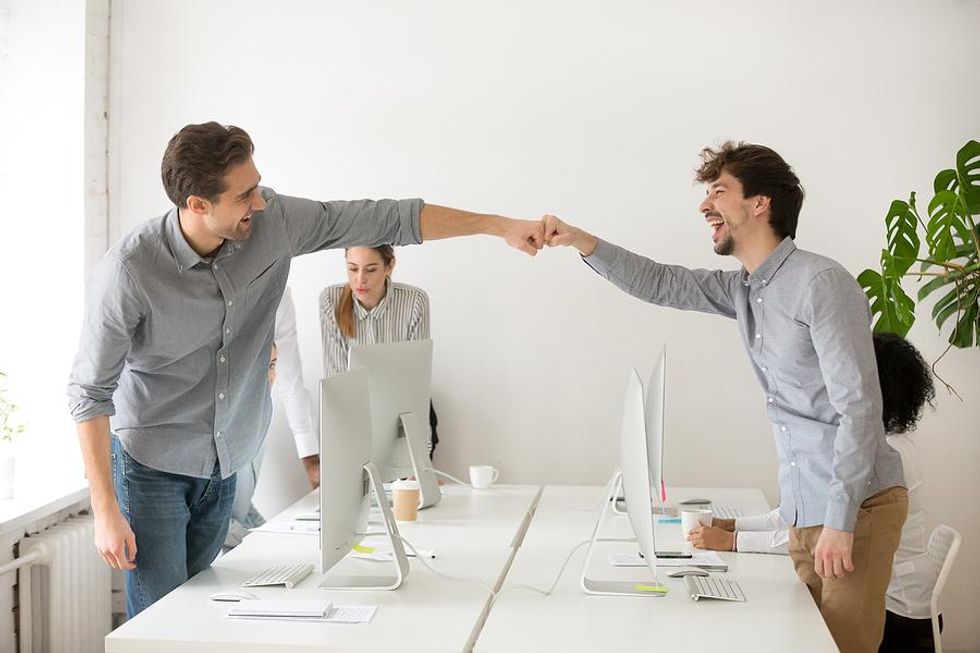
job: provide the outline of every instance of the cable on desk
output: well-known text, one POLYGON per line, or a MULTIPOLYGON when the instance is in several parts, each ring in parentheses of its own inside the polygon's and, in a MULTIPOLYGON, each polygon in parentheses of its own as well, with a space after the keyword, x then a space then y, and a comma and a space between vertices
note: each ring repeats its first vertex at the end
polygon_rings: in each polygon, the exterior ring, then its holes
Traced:
POLYGON ((428 564, 424 558, 410 542, 399 534, 393 536, 396 537, 415 554, 415 558, 432 573, 438 576, 451 581, 477 584, 485 588, 489 592, 492 597, 496 595, 496 591, 488 584, 475 579, 455 577, 443 573, 438 571, 428 564))
POLYGON ((521 589, 529 590, 540 594, 544 596, 548 596, 556 589, 567 566, 575 552, 584 546, 590 544, 591 540, 584 540, 571 549, 564 561, 552 585, 546 591, 532 586, 524 585, 517 585, 511 586, 494 593, 491 602, 491 608, 501 594, 512 590, 521 589))
MULTIPOLYGON (((434 468, 430 468, 433 473, 461 485, 481 491, 487 490, 491 488, 476 488, 470 483, 461 480, 449 474, 434 468)), ((525 502, 521 498, 501 492, 498 496, 506 496, 513 499, 518 502, 529 512, 531 509, 531 505, 525 502)))

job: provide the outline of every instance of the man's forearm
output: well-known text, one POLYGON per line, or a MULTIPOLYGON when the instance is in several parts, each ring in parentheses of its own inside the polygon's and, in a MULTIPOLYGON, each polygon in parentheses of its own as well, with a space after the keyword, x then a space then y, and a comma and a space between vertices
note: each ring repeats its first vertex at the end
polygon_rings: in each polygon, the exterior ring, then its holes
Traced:
POLYGON ((474 213, 431 204, 425 204, 420 214, 420 226, 423 241, 435 240, 452 237, 481 234, 497 236, 504 236, 503 228, 506 218, 496 215, 474 213))
POLYGON ((95 513, 99 515, 119 510, 112 482, 111 463, 111 444, 108 416, 100 416, 77 424, 77 428, 86 474, 89 481, 92 506, 95 513))

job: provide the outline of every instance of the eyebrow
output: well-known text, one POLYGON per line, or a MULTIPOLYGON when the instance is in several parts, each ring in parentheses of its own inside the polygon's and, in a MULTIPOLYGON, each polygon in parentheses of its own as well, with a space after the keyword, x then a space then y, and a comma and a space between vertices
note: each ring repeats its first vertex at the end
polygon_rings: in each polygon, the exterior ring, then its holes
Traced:
POLYGON ((240 200, 246 198, 258 188, 261 177, 260 177, 259 181, 254 185, 239 195, 236 199, 240 200))

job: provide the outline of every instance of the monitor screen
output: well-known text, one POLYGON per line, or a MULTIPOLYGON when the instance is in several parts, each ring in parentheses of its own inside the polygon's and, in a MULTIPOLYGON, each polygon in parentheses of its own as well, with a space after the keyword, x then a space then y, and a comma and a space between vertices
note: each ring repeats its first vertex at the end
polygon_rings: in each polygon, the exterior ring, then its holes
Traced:
POLYGON ((627 513, 641 552, 651 572, 656 576, 656 558, 654 543, 654 530, 651 508, 652 499, 650 481, 651 477, 650 462, 647 447, 647 432, 644 406, 645 400, 642 383, 637 372, 631 369, 626 391, 620 437, 620 466, 627 513))
POLYGON ((662 507, 666 502, 666 489, 664 475, 665 415, 666 395, 666 345, 664 345, 651 373, 647 389, 645 413, 647 446, 647 451, 649 460, 650 480, 657 503, 662 507))

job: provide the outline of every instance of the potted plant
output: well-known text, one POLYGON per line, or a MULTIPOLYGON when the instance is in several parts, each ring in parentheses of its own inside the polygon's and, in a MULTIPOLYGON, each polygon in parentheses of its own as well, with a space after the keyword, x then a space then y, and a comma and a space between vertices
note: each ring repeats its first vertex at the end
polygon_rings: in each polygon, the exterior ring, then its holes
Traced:
POLYGON ((2 382, 6 375, 0 371, 0 499, 8 499, 13 497, 14 487, 15 459, 12 444, 13 438, 24 431, 24 425, 13 422, 12 415, 18 408, 6 398, 6 388, 3 387, 2 382))
POLYGON ((894 199, 885 218, 887 247, 881 251, 881 270, 866 269, 857 278, 870 302, 875 331, 890 332, 905 336, 915 320, 915 301, 905 292, 903 281, 912 276, 921 284, 916 295, 919 303, 937 291, 943 292, 933 306, 931 314, 939 331, 949 330, 949 345, 933 366, 954 346, 964 348, 980 345, 980 240, 978 236, 978 219, 980 215, 980 143, 971 139, 957 153, 955 167, 938 172, 933 184, 933 196, 927 207, 927 221, 920 216, 914 191, 907 201, 894 199), (926 252, 920 252, 924 241, 926 252))

